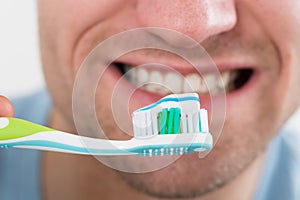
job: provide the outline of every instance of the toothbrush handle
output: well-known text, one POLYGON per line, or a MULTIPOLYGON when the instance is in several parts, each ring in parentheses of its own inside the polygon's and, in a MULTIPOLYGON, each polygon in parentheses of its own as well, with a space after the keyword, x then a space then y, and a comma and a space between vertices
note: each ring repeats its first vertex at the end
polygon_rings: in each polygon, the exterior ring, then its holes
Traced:
POLYGON ((120 147, 127 142, 121 141, 111 141, 102 139, 98 139, 85 137, 80 136, 55 130, 44 126, 38 125, 28 121, 15 118, 0 118, 0 148, 8 148, 12 147, 17 148, 23 148, 61 152, 77 154, 94 155, 127 155, 131 153, 116 147, 120 147))
POLYGON ((53 131, 55 130, 44 126, 43 126, 24 120, 16 118, 7 118, 1 117, 0 120, 0 141, 3 140, 9 140, 16 139, 32 135, 41 132, 53 131))

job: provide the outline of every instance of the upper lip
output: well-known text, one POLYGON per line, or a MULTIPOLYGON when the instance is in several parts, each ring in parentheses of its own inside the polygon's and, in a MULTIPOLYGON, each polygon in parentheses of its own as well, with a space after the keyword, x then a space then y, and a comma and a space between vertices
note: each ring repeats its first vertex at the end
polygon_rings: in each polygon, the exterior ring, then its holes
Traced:
POLYGON ((195 66, 194 68, 192 64, 177 56, 170 54, 164 55, 166 54, 153 55, 142 53, 134 52, 125 55, 114 61, 116 63, 120 63, 125 64, 131 67, 135 67, 146 64, 154 64, 163 65, 171 68, 172 69, 177 71, 182 74, 188 74, 186 73, 196 72, 196 68, 200 73, 207 73, 219 71, 220 73, 224 71, 231 70, 235 70, 249 68, 255 69, 259 67, 258 66, 254 59, 252 59, 246 56, 230 56, 215 57, 207 58, 208 61, 200 60, 194 60, 195 66))

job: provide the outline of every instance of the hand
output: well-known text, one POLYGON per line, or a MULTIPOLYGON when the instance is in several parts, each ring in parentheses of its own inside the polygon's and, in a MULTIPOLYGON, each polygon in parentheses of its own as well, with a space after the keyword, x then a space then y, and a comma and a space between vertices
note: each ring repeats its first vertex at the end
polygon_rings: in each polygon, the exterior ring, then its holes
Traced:
POLYGON ((0 117, 13 117, 14 113, 14 109, 12 104, 6 97, 2 96, 0 96, 0 117))

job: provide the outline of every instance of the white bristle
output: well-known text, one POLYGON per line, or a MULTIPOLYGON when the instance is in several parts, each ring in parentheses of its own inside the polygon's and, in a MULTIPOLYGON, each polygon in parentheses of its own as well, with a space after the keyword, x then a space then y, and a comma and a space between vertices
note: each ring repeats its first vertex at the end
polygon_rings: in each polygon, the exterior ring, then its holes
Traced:
POLYGON ((148 112, 145 112, 146 124, 146 135, 148 136, 153 135, 152 124, 151 114, 149 110, 148 112))
POLYGON ((181 119, 181 132, 183 133, 187 133, 187 120, 186 115, 182 110, 181 119))
POLYGON ((154 111, 154 109, 151 113, 152 124, 153 134, 153 135, 157 135, 158 133, 158 125, 157 112, 154 111))
POLYGON ((193 116, 193 121, 194 133, 199 133, 200 131, 199 122, 200 118, 199 114, 200 116, 199 112, 201 111, 194 113, 193 116))
POLYGON ((203 109, 200 109, 200 114, 201 124, 201 128, 202 132, 209 132, 208 119, 208 115, 207 110, 203 109))
POLYGON ((137 137, 145 137, 153 135, 152 121, 151 112, 150 110, 147 110, 143 112, 138 112, 133 114, 132 120, 133 122, 134 136, 137 137))
POLYGON ((145 134, 144 132, 145 128, 146 121, 145 117, 145 113, 144 112, 134 113, 132 120, 133 122, 134 133, 136 137, 141 136, 145 134))
POLYGON ((133 125, 134 136, 137 137, 139 135, 137 135, 139 132, 139 128, 137 126, 133 125))
POLYGON ((188 113, 187 115, 188 125, 188 133, 194 133, 193 120, 193 114, 192 113, 188 113))
MULTIPOLYGON (((180 124, 180 133, 189 133, 209 132, 208 121, 208 115, 206 109, 200 109, 200 103, 201 102, 197 101, 198 95, 194 93, 189 94, 177 94, 169 95, 165 97, 158 103, 143 108, 135 111, 132 115, 134 137, 141 138, 145 138, 160 134, 159 133, 158 120, 158 114, 163 110, 161 109, 179 108, 181 113, 180 124), (172 100, 175 98, 182 98, 180 101, 172 100)), ((177 153, 182 153, 179 148, 177 153)), ((173 149, 173 154, 176 151, 176 148, 175 151, 173 149)), ((170 151, 166 149, 165 151, 170 151)), ((160 151, 157 152, 160 153, 160 151)))

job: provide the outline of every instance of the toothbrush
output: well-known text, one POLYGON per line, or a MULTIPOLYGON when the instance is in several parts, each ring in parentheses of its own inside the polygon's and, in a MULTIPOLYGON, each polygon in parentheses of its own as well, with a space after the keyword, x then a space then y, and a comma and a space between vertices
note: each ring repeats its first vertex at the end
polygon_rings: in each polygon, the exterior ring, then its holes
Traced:
POLYGON ((125 141, 90 138, 59 131, 24 120, 15 118, 0 118, 0 148, 22 148, 42 150, 58 152, 88 155, 141 155, 145 156, 168 155, 183 154, 195 152, 205 152, 211 150, 213 141, 210 132, 209 134, 207 111, 204 109, 200 109, 200 103, 198 95, 194 93, 188 94, 174 94, 166 96, 155 103, 137 110, 132 113, 132 117, 134 136, 132 139, 125 141))

